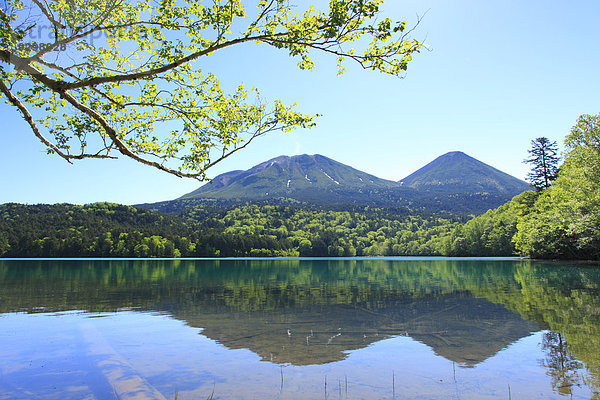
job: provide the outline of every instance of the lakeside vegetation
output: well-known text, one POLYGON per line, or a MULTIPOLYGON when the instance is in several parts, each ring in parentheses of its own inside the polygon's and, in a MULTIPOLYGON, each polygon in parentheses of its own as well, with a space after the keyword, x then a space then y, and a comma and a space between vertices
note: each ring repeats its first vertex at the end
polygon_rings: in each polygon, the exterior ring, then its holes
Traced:
POLYGON ((582 115, 565 140, 566 151, 564 159, 552 184, 535 192, 525 192, 499 208, 489 211, 454 229, 448 237, 444 239, 445 245, 443 252, 450 255, 499 255, 520 254, 535 258, 578 259, 600 260, 600 114, 594 115, 582 115))
POLYGON ((267 256, 334 256, 427 255, 436 249, 437 241, 458 223, 458 217, 416 214, 407 209, 387 209, 364 207, 359 210, 338 211, 312 207, 304 203, 289 201, 287 205, 249 204, 223 208, 198 205, 185 210, 178 215, 166 215, 138 208, 108 203, 99 203, 82 206, 64 204, 58 205, 30 205, 8 204, 0 206, 0 255, 7 257, 216 257, 267 256))
POLYGON ((565 141, 567 150, 563 163, 550 184, 546 183, 536 191, 523 192, 504 205, 475 217, 449 211, 432 213, 405 207, 342 206, 328 207, 284 199, 256 204, 222 204, 199 201, 172 214, 160 213, 140 208, 107 203, 99 203, 82 206, 64 204, 52 205, 31 205, 9 204, 0 205, 0 257, 212 257, 327 256, 331 257, 429 255, 462 256, 502 256, 523 255, 536 258, 581 259, 600 260, 600 115, 582 115, 565 141))

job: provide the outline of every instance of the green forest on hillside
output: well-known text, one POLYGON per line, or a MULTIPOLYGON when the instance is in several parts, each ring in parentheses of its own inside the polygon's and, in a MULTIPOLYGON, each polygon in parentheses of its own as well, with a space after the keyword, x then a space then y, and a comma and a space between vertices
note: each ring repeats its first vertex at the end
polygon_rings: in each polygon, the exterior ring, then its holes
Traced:
POLYGON ((190 202, 167 213, 109 203, 99 203, 82 206, 64 204, 52 205, 30 205, 8 204, 0 205, 0 257, 233 257, 256 256, 327 256, 334 257, 418 255, 473 256, 500 256, 523 255, 537 258, 600 259, 600 115, 582 115, 565 140, 567 151, 556 179, 547 189, 523 192, 507 203, 473 218, 454 212, 430 213, 405 207, 387 208, 368 206, 326 207, 285 199, 257 204, 216 203, 209 201, 190 202))
POLYGON ((546 189, 535 192, 525 192, 506 204, 456 227, 443 241, 441 250, 443 254, 462 256, 469 255, 499 255, 520 254, 535 258, 579 259, 600 260, 600 114, 595 115, 582 115, 565 140, 566 154, 555 181, 546 189))
POLYGON ((289 205, 249 204, 220 209, 212 205, 191 207, 176 215, 161 214, 143 209, 115 204, 99 203, 84 206, 70 205, 28 205, 8 204, 0 206, 0 254, 5 257, 174 257, 297 256, 426 255, 435 251, 436 241, 458 223, 457 217, 414 214, 406 209, 384 209, 365 207, 357 211, 339 211, 317 208, 293 201, 288 201, 289 205))

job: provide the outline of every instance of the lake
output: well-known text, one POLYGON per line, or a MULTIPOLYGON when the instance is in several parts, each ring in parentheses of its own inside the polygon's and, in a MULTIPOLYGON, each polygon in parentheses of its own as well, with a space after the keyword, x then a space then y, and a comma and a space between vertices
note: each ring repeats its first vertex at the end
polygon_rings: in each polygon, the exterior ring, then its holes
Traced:
POLYGON ((505 259, 374 258, 370 259, 71 260, 0 260, 0 399, 489 399, 587 399, 600 397, 600 266, 505 259))

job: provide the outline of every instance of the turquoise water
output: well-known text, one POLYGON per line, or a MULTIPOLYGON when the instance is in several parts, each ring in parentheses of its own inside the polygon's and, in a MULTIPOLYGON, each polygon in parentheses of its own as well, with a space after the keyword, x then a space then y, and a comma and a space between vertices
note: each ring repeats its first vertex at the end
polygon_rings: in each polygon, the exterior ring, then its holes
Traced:
POLYGON ((222 399, 326 399, 477 399, 590 398, 600 396, 600 267, 519 260, 399 258, 391 259, 218 260, 0 260, 0 399, 109 399, 113 398, 222 399))

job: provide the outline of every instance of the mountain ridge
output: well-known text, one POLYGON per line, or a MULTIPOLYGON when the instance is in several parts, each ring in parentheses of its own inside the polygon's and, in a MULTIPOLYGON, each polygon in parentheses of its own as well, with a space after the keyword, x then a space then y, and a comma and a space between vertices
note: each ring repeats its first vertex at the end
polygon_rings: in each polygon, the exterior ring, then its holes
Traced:
POLYGON ((452 151, 442 155, 399 181, 403 185, 418 189, 425 189, 441 191, 455 191, 459 189, 465 190, 466 186, 471 191, 497 191, 503 193, 510 193, 527 190, 531 187, 525 182, 478 160, 461 151, 452 151))
MULTIPOLYGON (((441 156, 399 181, 383 179, 319 154, 310 155, 306 154, 290 156, 282 155, 260 163, 246 170, 234 170, 216 176, 212 181, 201 186, 195 190, 169 202, 161 202, 158 208, 164 208, 165 203, 180 204, 175 208, 185 208, 190 202, 211 200, 228 203, 273 201, 283 198, 320 205, 370 205, 382 207, 406 207, 431 211, 455 211, 465 213, 479 213, 501 205, 516 195, 530 188, 527 183, 482 162, 459 151, 452 151, 441 156)), ((145 208, 153 208, 153 204, 143 204, 145 208)))
POLYGON ((179 199, 185 199, 197 197, 209 198, 211 194, 215 195, 219 198, 244 198, 261 199, 269 197, 285 196, 296 191, 329 189, 341 187, 348 188, 388 188, 396 186, 396 182, 379 178, 319 154, 309 155, 304 154, 292 156, 279 156, 260 163, 246 170, 237 170, 218 175, 212 181, 191 192, 180 197, 179 199))

